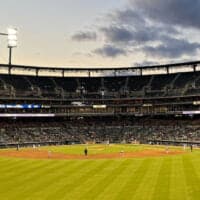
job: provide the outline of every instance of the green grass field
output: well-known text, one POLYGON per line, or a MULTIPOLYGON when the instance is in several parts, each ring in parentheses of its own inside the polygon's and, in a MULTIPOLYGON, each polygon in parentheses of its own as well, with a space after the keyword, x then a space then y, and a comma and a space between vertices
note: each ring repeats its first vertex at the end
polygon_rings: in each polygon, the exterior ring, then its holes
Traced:
MULTIPOLYGON (((77 200, 81 199, 86 200, 91 200, 95 199, 102 200, 106 199, 111 200, 172 200, 200 200, 200 151, 195 149, 191 154, 188 150, 187 154, 173 156, 142 158, 125 159, 77 160, 39 160, 8 158, 0 158, 0 200, 58 200, 62 199, 77 200)), ((91 154, 117 152, 121 150, 128 151, 139 151, 143 149, 162 148, 161 147, 126 145, 115 145, 108 147, 101 145, 91 145, 88 147, 91 154)), ((76 154, 82 153, 84 146, 79 145, 75 146, 47 147, 43 148, 57 152, 76 154)))

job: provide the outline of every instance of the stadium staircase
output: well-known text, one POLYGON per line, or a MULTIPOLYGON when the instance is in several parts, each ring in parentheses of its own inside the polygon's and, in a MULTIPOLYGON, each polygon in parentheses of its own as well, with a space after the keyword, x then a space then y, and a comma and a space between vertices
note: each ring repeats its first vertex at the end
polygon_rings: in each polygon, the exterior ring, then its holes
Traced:
POLYGON ((171 89, 174 88, 174 85, 176 81, 180 76, 182 74, 177 74, 170 84, 169 85, 169 86, 171 89))
POLYGON ((177 74, 169 84, 164 87, 164 92, 163 96, 167 96, 170 95, 168 96, 172 95, 176 95, 177 93, 177 91, 173 90, 174 86, 174 85, 176 81, 180 76, 182 74, 177 74))

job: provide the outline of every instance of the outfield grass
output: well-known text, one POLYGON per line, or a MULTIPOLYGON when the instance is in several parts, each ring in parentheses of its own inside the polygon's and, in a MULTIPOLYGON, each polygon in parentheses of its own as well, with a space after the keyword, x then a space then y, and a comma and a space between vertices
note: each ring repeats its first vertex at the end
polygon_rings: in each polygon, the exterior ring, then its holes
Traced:
MULTIPOLYGON (((105 199, 114 200, 124 200, 128 199, 141 200, 200 200, 200 151, 194 149, 194 152, 182 155, 161 157, 107 160, 31 160, 8 158, 0 158, 0 199, 5 200, 27 200, 31 199, 38 200, 56 200, 63 199, 75 200, 84 199, 88 200, 96 199, 101 200, 105 199)), ((137 151, 141 149, 153 148, 149 146, 114 145, 106 150, 99 146, 89 146, 90 153, 96 153, 100 151, 100 153, 114 152, 122 149, 126 151, 137 151)), ((83 146, 60 147, 48 147, 51 151, 73 153, 77 154, 83 151, 83 146)))

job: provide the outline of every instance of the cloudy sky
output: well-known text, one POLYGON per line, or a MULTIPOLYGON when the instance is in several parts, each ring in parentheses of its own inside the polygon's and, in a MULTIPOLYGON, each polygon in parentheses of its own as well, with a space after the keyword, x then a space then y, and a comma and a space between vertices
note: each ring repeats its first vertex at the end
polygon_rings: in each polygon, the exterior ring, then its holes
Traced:
MULTIPOLYGON (((200 0, 109 0, 105 1, 93 0, 0 0, 0 32, 6 32, 7 26, 17 27, 19 31, 18 37, 19 43, 13 54, 13 63, 17 64, 47 66, 79 66, 83 67, 94 66, 123 66, 148 65, 161 63, 178 62, 193 60, 199 60, 200 52, 200 0)), ((7 63, 8 57, 7 41, 6 37, 0 36, 0 63, 7 63)))

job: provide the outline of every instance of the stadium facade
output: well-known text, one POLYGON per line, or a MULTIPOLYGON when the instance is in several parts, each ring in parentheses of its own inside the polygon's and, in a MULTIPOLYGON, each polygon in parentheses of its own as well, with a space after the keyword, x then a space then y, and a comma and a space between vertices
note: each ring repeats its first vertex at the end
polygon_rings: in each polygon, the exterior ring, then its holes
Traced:
MULTIPOLYGON (((119 135, 114 136, 113 142, 120 142, 126 140, 125 133, 134 140, 139 140, 144 142, 159 141, 159 139, 154 137, 138 136, 131 135, 135 130, 124 131, 124 127, 129 126, 131 121, 133 129, 137 125, 142 126, 141 130, 136 130, 137 135, 145 129, 144 124, 147 118, 154 123, 152 118, 160 119, 167 118, 172 121, 176 118, 195 118, 198 125, 198 117, 200 113, 200 61, 165 65, 124 68, 51 68, 27 66, 15 65, 0 65, 0 102, 1 134, 0 143, 3 145, 8 144, 44 142, 60 143, 75 142, 84 142, 87 140, 94 140, 99 142, 107 140, 113 140, 108 135, 99 137, 98 127, 107 126, 113 123, 113 131, 119 135), (86 130, 83 135, 79 127, 80 136, 69 133, 65 135, 66 130, 69 130, 68 124, 73 124, 72 129, 76 129, 81 123, 86 130), (47 127, 52 127, 53 133, 53 138, 49 137, 50 128, 45 135, 44 132, 47 127), (120 129, 114 130, 117 126, 116 121, 120 124, 120 129), (89 130, 89 127, 92 123, 93 130, 89 130), (26 136, 20 136, 20 132, 26 134, 26 136), (43 125, 44 130, 40 129, 43 125), (84 135, 88 135, 84 139, 84 135), (40 135, 44 134, 43 138, 40 135)), ((195 130, 195 139, 190 137, 190 141, 198 143, 199 132, 195 130)), ((184 142, 188 142, 188 136, 183 135, 184 142)), ((166 119, 160 123, 169 124, 166 119)), ((174 143, 181 140, 173 139, 174 143)), ((192 126, 195 120, 188 124, 192 126)), ((165 141, 172 141, 171 137, 165 141)), ((161 137, 160 140, 167 139, 161 137)))

